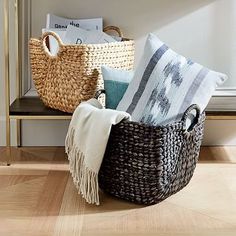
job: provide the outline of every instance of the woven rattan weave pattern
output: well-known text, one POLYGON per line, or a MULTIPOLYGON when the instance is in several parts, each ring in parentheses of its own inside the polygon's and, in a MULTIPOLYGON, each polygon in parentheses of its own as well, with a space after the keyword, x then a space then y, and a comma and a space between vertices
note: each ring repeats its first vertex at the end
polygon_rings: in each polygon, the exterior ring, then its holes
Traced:
MULTIPOLYGON (((101 65, 107 65, 115 68, 128 70, 133 69, 134 55, 134 40, 126 40, 119 42, 99 44, 64 45, 58 35, 52 32, 47 32, 43 34, 42 39, 30 39, 29 44, 32 75, 37 91, 44 104, 52 108, 67 112, 73 112, 77 106, 82 101, 87 100, 93 97, 97 88, 103 87, 103 84, 101 74, 101 65), (46 46, 45 40, 49 35, 53 36, 57 41, 59 46, 59 50, 56 56, 51 55, 46 46)), ((113 31, 116 27, 111 28, 113 31)), ((108 26, 105 30, 109 30, 108 26)))
POLYGON ((205 115, 204 113, 200 115, 193 126, 191 131, 185 131, 185 120, 191 109, 191 107, 180 122, 161 127, 148 126, 144 124, 127 121, 123 121, 117 125, 113 126, 107 146, 106 151, 99 174, 99 185, 105 192, 122 199, 141 204, 146 204, 148 205, 157 203, 165 199, 171 195, 177 192, 187 185, 192 177, 198 158, 203 134, 205 115))

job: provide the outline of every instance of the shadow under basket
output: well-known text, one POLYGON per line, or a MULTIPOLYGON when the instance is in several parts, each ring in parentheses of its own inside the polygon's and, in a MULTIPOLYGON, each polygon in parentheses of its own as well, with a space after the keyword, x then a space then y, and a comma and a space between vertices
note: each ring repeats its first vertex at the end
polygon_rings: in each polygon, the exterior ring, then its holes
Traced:
POLYGON ((205 113, 200 114, 200 111, 197 105, 192 105, 186 110, 181 121, 176 123, 171 124, 164 126, 150 126, 135 122, 125 120, 118 124, 113 126, 111 132, 102 164, 99 173, 99 185, 102 190, 116 197, 136 203, 149 205, 158 203, 163 200, 179 191, 188 184, 192 177, 197 163, 203 134, 204 127, 205 113), (187 129, 186 122, 192 110, 196 110, 196 115, 192 122, 191 126, 187 129))

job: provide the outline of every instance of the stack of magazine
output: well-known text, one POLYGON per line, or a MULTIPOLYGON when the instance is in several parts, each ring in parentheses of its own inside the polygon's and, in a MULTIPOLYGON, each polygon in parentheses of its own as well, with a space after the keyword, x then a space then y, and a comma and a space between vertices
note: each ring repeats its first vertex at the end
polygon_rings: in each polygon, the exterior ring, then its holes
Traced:
MULTIPOLYGON (((70 19, 61 17, 51 14, 47 14, 46 28, 42 29, 42 33, 49 32, 47 31, 52 31, 58 34, 64 44, 94 44, 109 43, 114 42, 121 41, 120 37, 111 36, 103 32, 103 18, 81 19, 70 19)), ((50 36, 49 39, 48 44, 51 54, 54 55, 58 52, 58 44, 56 41, 56 39, 50 36)))

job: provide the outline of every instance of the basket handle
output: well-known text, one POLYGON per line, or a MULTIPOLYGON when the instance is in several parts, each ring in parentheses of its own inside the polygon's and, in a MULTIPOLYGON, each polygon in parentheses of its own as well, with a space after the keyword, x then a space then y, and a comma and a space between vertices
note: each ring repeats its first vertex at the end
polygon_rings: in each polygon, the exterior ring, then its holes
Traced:
POLYGON ((123 34, 120 28, 115 26, 108 26, 104 27, 103 31, 106 32, 111 31, 115 31, 118 35, 119 37, 123 38, 123 34))
POLYGON ((60 47, 64 44, 63 43, 61 39, 57 33, 50 31, 43 33, 42 38, 43 45, 44 49, 48 55, 49 54, 51 56, 53 56, 46 45, 46 38, 49 36, 51 36, 55 38, 58 44, 59 48, 59 49, 57 53, 60 51, 60 47))
POLYGON ((94 98, 97 99, 101 96, 99 95, 105 94, 105 89, 100 89, 96 91, 94 98))
POLYGON ((188 132, 192 131, 195 125, 198 123, 200 115, 200 109, 198 105, 197 104, 193 104, 187 108, 182 117, 182 120, 184 124, 184 130, 188 132), (194 109, 196 112, 196 114, 193 120, 192 121, 191 125, 187 128, 187 124, 186 123, 188 117, 189 119, 192 114, 193 113, 191 113, 194 109))

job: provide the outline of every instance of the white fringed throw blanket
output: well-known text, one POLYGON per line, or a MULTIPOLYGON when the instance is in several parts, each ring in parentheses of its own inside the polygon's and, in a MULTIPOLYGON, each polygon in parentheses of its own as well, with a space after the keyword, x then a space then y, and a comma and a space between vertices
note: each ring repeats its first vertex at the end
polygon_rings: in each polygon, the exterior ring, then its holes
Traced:
POLYGON ((72 175, 74 183, 79 191, 88 203, 99 205, 98 184, 98 173, 102 162, 112 125, 119 123, 123 119, 130 119, 130 115, 125 112, 107 109, 104 109, 97 99, 90 99, 89 101, 81 103, 76 109, 72 117, 66 139, 65 143, 66 151, 68 155, 70 171, 72 175))

